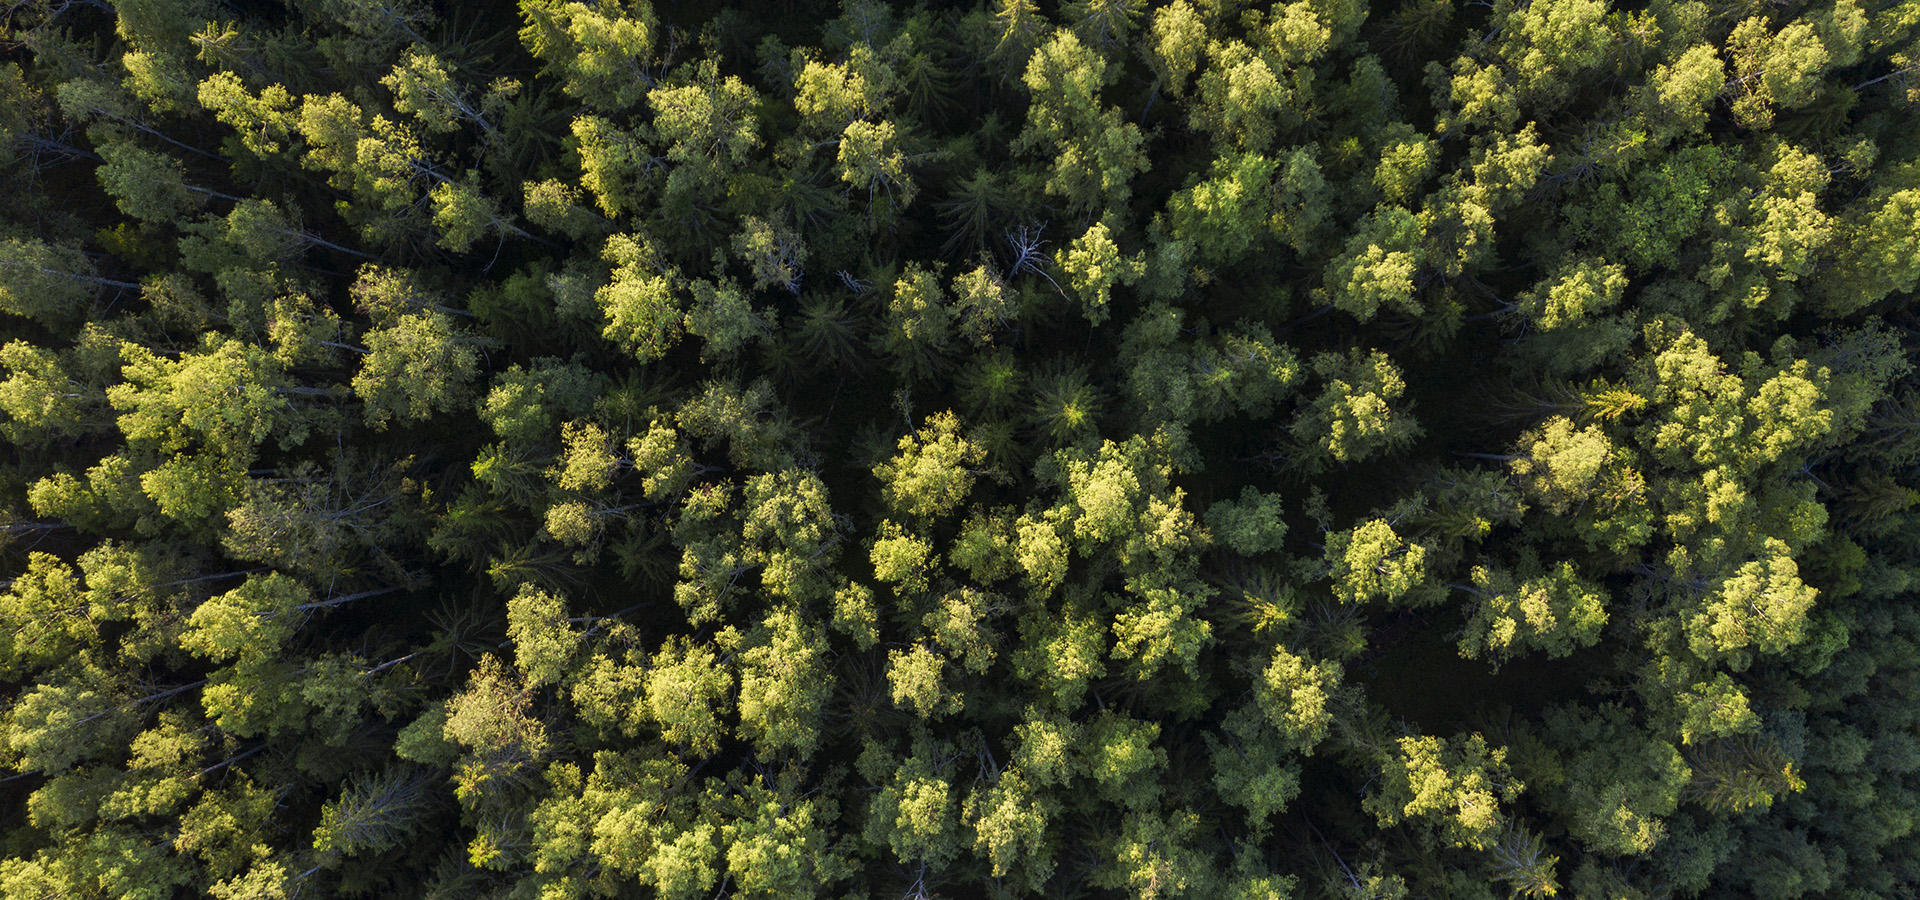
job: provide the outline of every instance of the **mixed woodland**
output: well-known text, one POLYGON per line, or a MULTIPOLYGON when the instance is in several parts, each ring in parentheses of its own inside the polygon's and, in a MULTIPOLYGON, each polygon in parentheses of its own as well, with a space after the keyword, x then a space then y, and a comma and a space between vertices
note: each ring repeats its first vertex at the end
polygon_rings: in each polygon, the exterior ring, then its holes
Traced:
POLYGON ((7 0, 0 27, 0 895, 21 900, 404 898, 1199 898, 1229 900, 1912 898, 1920 891, 1920 305, 1920 0, 924 0, 487 0, 7 0))

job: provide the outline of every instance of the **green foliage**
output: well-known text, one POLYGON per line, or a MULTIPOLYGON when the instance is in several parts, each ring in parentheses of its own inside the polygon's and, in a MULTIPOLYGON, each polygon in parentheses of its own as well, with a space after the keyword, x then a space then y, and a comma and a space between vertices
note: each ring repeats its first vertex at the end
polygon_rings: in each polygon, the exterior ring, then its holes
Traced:
POLYGON ((680 640, 664 643, 652 657, 645 687, 647 711, 659 728, 663 739, 696 755, 709 755, 716 751, 723 732, 718 715, 731 705, 732 672, 720 665, 713 648, 680 640))
POLYGON ((507 605, 508 637, 514 644, 516 665, 525 676, 529 685, 536 687, 561 681, 569 670, 580 639, 567 620, 564 602, 559 598, 526 584, 507 605))
POLYGON ((465 337, 446 313, 430 309, 407 313, 366 335, 367 350, 360 370, 353 378, 352 387, 363 402, 366 421, 378 429, 392 421, 408 422, 425 420, 435 414, 460 408, 470 399, 470 383, 478 373, 479 353, 472 338, 465 337))
POLYGON ((162 222, 176 219, 192 209, 196 198, 185 183, 178 160, 164 154, 147 151, 128 143, 114 143, 102 148, 105 162, 96 173, 105 191, 115 197, 122 212, 142 221, 162 222))
POLYGON ((912 754, 880 776, 877 792, 871 800, 863 836, 870 841, 887 845, 898 858, 906 862, 940 866, 952 861, 964 848, 958 820, 959 807, 946 765, 939 759, 951 748, 939 746, 921 732, 916 734, 912 754))
POLYGON ((1412 214, 1398 207, 1388 206, 1373 210, 1358 233, 1347 242, 1345 253, 1330 264, 1325 274, 1329 303, 1363 322, 1371 320, 1383 305, 1411 315, 1418 315, 1422 307, 1414 297, 1413 276, 1421 265, 1416 242, 1420 232, 1419 224, 1412 214))
POLYGON ((11 341, 0 347, 0 365, 5 367, 9 377, 0 383, 0 408, 8 418, 0 425, 9 441, 21 445, 36 445, 75 437, 103 426, 103 384, 119 366, 117 341, 102 332, 89 330, 75 349, 65 356, 34 347, 23 341, 11 341))
POLYGON ((1056 261, 1068 277, 1068 285, 1081 300, 1083 313, 1095 326, 1107 320, 1113 285, 1132 285, 1144 273, 1144 261, 1137 257, 1130 260, 1122 256, 1111 240, 1109 231, 1105 223, 1097 223, 1084 235, 1075 241, 1056 261))
POLYGON ((1459 645, 1464 656, 1503 659, 1531 650, 1542 650, 1552 657, 1561 657, 1597 641, 1608 617, 1605 607, 1606 595, 1599 587, 1581 578, 1571 563, 1564 561, 1553 571, 1542 571, 1538 560, 1526 556, 1518 573, 1477 566, 1471 573, 1480 602, 1459 645))
POLYGON ((822 650, 823 637, 815 628, 807 627, 793 610, 777 611, 745 639, 750 646, 741 653, 739 704, 742 730, 764 756, 771 757, 787 749, 803 758, 812 755, 820 743, 821 719, 828 700, 829 687, 822 650))
POLYGON ((33 551, 28 558, 26 570, 15 578, 7 593, 0 596, 0 619, 6 623, 8 636, 3 659, 6 672, 13 673, 42 668, 64 660, 80 649, 92 646, 98 641, 98 630, 80 583, 72 569, 56 557, 33 551))
POLYGON ((1220 543, 1243 555, 1254 555, 1279 548, 1286 533, 1280 497, 1261 493, 1250 485, 1243 488, 1238 501, 1217 501, 1206 510, 1206 523, 1220 543))
POLYGON ((629 3, 600 7, 544 0, 529 0, 520 4, 520 12, 527 22, 518 35, 530 53, 561 79, 563 90, 596 110, 615 113, 639 102, 650 80, 644 73, 653 58, 654 43, 660 25, 649 3, 629 3))
POLYGON ((647 92, 647 99, 656 116, 654 125, 671 158, 685 163, 740 164, 760 142, 754 109, 758 98, 752 88, 733 75, 721 76, 715 60, 706 59, 692 65, 674 79, 647 92))
POLYGON ((1920 656, 1920 387, 1909 359, 1920 265, 1920 165, 1914 156, 1920 17, 1907 5, 1295 0, 995 0, 991 3, 308 0, 280 5, 133 0, 9 6, 0 99, 0 640, 0 895, 41 898, 602 897, 1296 897, 1865 898, 1915 895, 1920 656))
POLYGON ((881 329, 875 340, 876 347, 892 358, 898 371, 913 377, 929 376, 941 365, 952 333, 953 308, 939 284, 937 272, 914 266, 894 283, 881 329))
POLYGON ((1560 758, 1522 759, 1519 763, 1545 799, 1579 837, 1598 852, 1614 855, 1638 855, 1650 852, 1667 834, 1665 819, 1674 813, 1690 771, 1674 745, 1647 733, 1633 722, 1630 712, 1616 705, 1606 705, 1593 710, 1557 708, 1547 714, 1543 739, 1566 755, 1560 758))
POLYGON ((0 240, 0 312, 31 319, 51 328, 58 328, 82 316, 88 304, 106 287, 130 288, 134 285, 110 281, 97 275, 93 266, 77 248, 52 244, 37 238, 24 240, 6 237, 0 240))
POLYGON ((1061 31, 1031 56, 1022 80, 1032 97, 1025 128, 1013 143, 1014 150, 1053 155, 1053 163, 1045 184, 1048 192, 1065 200, 1071 212, 1085 214, 1123 208, 1130 195, 1130 179, 1146 167, 1141 130, 1135 125, 1121 120, 1119 110, 1101 105, 1097 94, 1109 80, 1107 60, 1096 50, 1085 45, 1071 32, 1061 31))
POLYGON ((323 807, 321 821, 314 833, 314 849, 351 855, 358 852, 387 850, 411 834, 424 804, 426 786, 414 772, 389 770, 366 780, 353 782, 346 786, 339 798, 323 807))
POLYGON ((250 578, 239 588, 208 600, 195 609, 180 640, 184 649, 220 661, 269 659, 277 655, 296 630, 299 608, 309 600, 309 594, 297 581, 277 573, 261 578, 250 578))
POLYGON ((1303 466, 1317 468, 1329 462, 1343 464, 1358 462, 1380 452, 1393 451, 1410 443, 1420 432, 1420 426, 1403 410, 1396 412, 1389 403, 1402 397, 1407 387, 1399 369, 1385 353, 1376 351, 1369 354, 1356 350, 1346 354, 1323 354, 1312 359, 1311 366, 1325 383, 1318 397, 1299 411, 1290 430, 1306 451, 1303 466))
POLYGON ((611 282, 595 291, 594 299, 605 316, 604 336, 626 349, 642 362, 649 362, 660 358, 675 344, 682 329, 682 314, 674 295, 675 273, 671 270, 662 271, 657 251, 650 243, 629 235, 613 235, 608 238, 603 257, 616 265, 611 282))
POLYGON ((1250 152, 1215 158, 1207 179, 1175 194, 1168 202, 1167 220, 1172 236, 1192 243, 1203 258, 1218 266, 1239 263, 1256 247, 1274 215, 1272 184, 1279 162, 1250 152))
POLYGON ((1335 597, 1342 603, 1359 603, 1400 600, 1422 584, 1425 577, 1426 547, 1408 542, 1397 535, 1389 521, 1372 519, 1348 531, 1328 535, 1325 553, 1326 565, 1333 579, 1335 597))
POLYGON ((1526 350, 1524 358, 1531 369, 1553 378, 1582 373, 1623 354, 1635 333, 1627 317, 1605 315, 1620 303, 1628 282, 1622 266, 1582 259, 1565 267, 1553 277, 1519 298, 1517 315, 1523 318, 1529 334, 1523 339, 1526 350))
POLYGON ((1332 710, 1328 707, 1343 678, 1338 665, 1331 662, 1313 662, 1279 647, 1256 683, 1255 696, 1258 706, 1286 744, 1304 751, 1310 749, 1324 737, 1332 720, 1332 710))
POLYGON ((977 473, 967 466, 980 464, 984 456, 982 449, 961 435, 959 419, 951 411, 930 416, 922 429, 899 440, 898 453, 892 460, 875 467, 874 474, 881 482, 883 495, 892 509, 906 515, 923 518, 939 518, 953 511, 966 498, 977 473))
POLYGON ((1495 843, 1503 822, 1497 803, 1514 799, 1522 785, 1510 776, 1505 749, 1489 747, 1482 735, 1474 734, 1458 738, 1408 737, 1397 740, 1397 749, 1381 760, 1380 786, 1362 803, 1385 826, 1409 820, 1429 823, 1443 842, 1483 850, 1495 843))
POLYGON ((553 358, 534 359, 531 368, 514 365, 495 377, 493 386, 477 407, 478 414, 502 440, 516 444, 535 444, 554 434, 560 421, 577 417, 589 411, 594 398, 605 389, 606 377, 575 363, 565 363, 553 358))

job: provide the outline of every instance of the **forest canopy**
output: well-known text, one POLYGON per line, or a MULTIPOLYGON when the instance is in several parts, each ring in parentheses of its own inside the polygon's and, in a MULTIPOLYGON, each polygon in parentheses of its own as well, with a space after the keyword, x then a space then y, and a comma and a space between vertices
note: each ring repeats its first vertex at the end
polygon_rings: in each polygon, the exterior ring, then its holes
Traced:
POLYGON ((984 2, 535 0, 16 0, 0 18, 0 893, 10 898, 1137 898, 1412 900, 1914 897, 1920 882, 1920 373, 1920 0, 988 0, 984 2))

